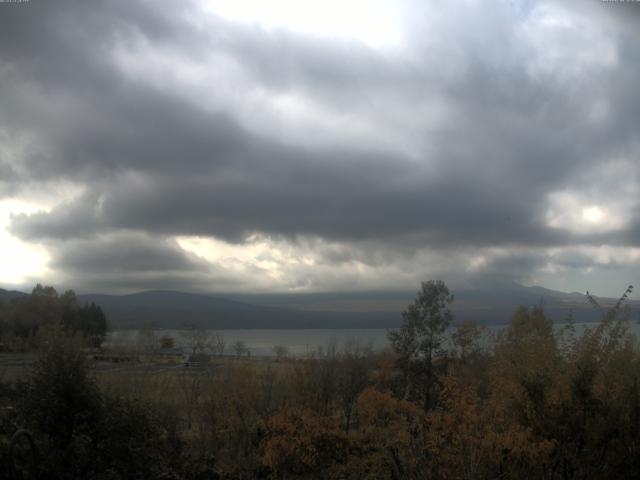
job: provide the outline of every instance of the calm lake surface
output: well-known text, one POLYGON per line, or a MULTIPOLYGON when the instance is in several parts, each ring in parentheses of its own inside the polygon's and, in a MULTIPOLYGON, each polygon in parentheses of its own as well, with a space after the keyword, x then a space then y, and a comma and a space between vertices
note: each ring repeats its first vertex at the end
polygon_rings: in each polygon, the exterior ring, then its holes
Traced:
MULTIPOLYGON (((369 346, 375 350, 381 350, 388 347, 387 335, 388 329, 248 329, 245 330, 210 330, 206 332, 211 336, 218 334, 223 336, 226 344, 225 355, 234 355, 233 344, 238 341, 242 341, 253 356, 274 356, 274 347, 279 346, 286 347, 290 355, 301 356, 316 352, 320 348, 325 349, 334 344, 339 352, 348 345, 356 343, 362 347, 369 346)), ((108 333, 105 346, 141 344, 143 338, 149 338, 150 332, 140 332, 133 330, 121 330, 108 333)), ((153 334, 157 340, 162 336, 169 336, 174 339, 176 347, 183 348, 188 344, 189 332, 184 330, 156 330, 153 334)), ((486 346, 491 345, 496 334, 506 327, 503 325, 487 326, 482 342, 486 346)), ((586 327, 594 327, 598 323, 575 323, 576 334, 583 332, 586 327)), ((640 338, 640 324, 630 321, 629 326, 630 331, 640 338)), ((560 332, 566 324, 554 324, 555 331, 560 332)))

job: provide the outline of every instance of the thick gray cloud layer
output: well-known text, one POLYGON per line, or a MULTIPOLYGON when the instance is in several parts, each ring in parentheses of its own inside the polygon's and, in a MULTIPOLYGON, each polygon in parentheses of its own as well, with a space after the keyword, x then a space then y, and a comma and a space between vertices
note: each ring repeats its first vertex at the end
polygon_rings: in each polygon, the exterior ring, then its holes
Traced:
MULTIPOLYGON (((449 255, 452 251, 497 248, 507 251, 484 267, 487 274, 519 279, 550 261, 541 249, 608 246, 632 248, 640 247, 639 185, 640 157, 640 97, 636 94, 640 65, 635 25, 639 8, 623 7, 625 13, 601 2, 525 2, 441 4, 438 8, 412 5, 402 48, 379 51, 355 40, 323 39, 285 30, 271 30, 211 17, 199 24, 196 3, 169 3, 160 8, 148 2, 32 2, 0 5, 0 195, 15 195, 41 184, 65 180, 85 187, 81 195, 46 212, 12 217, 11 231, 26 241, 46 243, 51 249, 53 269, 83 278, 97 278, 97 271, 131 272, 131 285, 193 285, 209 274, 222 282, 226 277, 171 244, 173 236, 195 235, 242 243, 255 234, 290 242, 313 238, 343 246, 321 258, 328 263, 355 260, 376 266, 381 251, 394 250, 409 258, 422 250, 449 255), (609 217, 621 217, 609 228, 582 228, 564 209, 569 198, 602 208, 609 217), (297 122, 265 106, 281 100, 318 120, 297 122), (264 108, 252 112, 255 97, 264 108)), ((568 268, 588 268, 592 262, 577 250, 553 261, 568 268)))

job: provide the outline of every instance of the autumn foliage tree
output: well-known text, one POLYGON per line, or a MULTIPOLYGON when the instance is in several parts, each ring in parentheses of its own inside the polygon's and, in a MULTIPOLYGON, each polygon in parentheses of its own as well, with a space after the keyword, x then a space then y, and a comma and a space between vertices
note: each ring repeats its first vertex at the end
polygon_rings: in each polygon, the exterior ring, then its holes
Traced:
POLYGON ((275 478, 291 478, 297 476, 312 475, 316 478, 329 478, 332 470, 344 462, 347 454, 347 440, 337 421, 330 417, 322 416, 308 409, 296 409, 284 411, 273 416, 267 424, 268 436, 263 445, 263 460, 266 466, 270 468, 275 478))

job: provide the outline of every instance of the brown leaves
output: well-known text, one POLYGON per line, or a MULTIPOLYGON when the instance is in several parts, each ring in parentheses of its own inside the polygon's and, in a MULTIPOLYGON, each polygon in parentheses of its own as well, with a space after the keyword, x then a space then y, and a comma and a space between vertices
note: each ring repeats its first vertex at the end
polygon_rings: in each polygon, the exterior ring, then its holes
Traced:
POLYGON ((337 421, 333 418, 320 416, 308 409, 293 409, 275 415, 267 422, 268 436, 263 443, 263 461, 274 473, 277 478, 286 478, 290 475, 298 475, 314 472, 320 474, 328 470, 337 463, 342 462, 346 455, 347 440, 345 435, 340 429, 337 421))

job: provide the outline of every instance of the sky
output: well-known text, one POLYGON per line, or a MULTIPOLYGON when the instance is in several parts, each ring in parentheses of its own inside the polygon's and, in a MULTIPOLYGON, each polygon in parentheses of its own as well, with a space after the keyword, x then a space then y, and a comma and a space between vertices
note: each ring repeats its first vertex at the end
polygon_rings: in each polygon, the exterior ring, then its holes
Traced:
POLYGON ((37 281, 82 292, 123 293, 148 289, 172 289, 197 292, 291 292, 417 290, 420 281, 439 278, 458 288, 507 282, 615 296, 640 279, 640 4, 583 0, 532 1, 270 0, 93 1, 63 0, 54 2, 0 3, 0 288, 31 288, 37 281))

